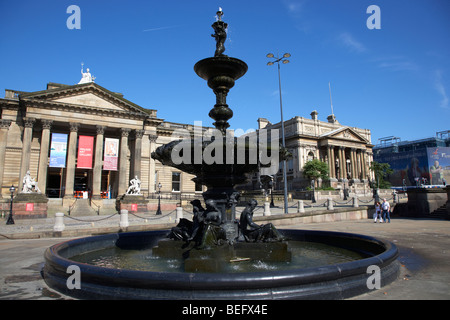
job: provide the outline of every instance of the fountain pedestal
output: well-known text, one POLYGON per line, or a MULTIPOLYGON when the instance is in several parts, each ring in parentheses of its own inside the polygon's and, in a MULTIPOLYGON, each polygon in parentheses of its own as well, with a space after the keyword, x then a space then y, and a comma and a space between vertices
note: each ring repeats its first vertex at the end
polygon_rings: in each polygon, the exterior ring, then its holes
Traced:
POLYGON ((128 210, 129 212, 142 213, 146 213, 148 210, 148 205, 149 201, 142 195, 123 195, 122 197, 118 197, 116 200, 116 208, 120 213, 120 210, 128 210))

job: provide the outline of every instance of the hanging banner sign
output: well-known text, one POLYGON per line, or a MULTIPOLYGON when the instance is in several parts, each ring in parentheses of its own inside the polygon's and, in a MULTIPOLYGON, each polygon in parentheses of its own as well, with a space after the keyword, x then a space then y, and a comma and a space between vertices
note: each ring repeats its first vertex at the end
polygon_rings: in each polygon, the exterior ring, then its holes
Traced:
POLYGON ((64 168, 66 167, 67 139, 68 135, 66 134, 54 133, 52 134, 51 147, 50 156, 49 167, 64 168))
POLYGON ((119 139, 109 138, 105 138, 105 148, 104 161, 103 170, 106 170, 117 171, 118 160, 119 144, 119 139))
POLYGON ((93 151, 94 141, 94 137, 92 136, 79 136, 78 147, 78 149, 77 168, 88 169, 92 169, 93 151))

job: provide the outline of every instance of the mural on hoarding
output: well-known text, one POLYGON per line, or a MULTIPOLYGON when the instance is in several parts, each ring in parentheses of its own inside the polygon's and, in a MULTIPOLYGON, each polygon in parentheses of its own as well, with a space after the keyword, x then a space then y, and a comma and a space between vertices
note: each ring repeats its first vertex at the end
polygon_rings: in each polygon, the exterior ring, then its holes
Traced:
POLYGON ((394 172, 386 179, 394 186, 402 186, 404 182, 406 186, 416 186, 418 180, 420 181, 424 178, 429 180, 429 172, 427 154, 426 150, 414 150, 410 151, 397 153, 390 153, 374 155, 374 161, 381 163, 389 163, 394 172))
POLYGON ((391 168, 395 171, 386 179, 394 186, 401 186, 404 184, 407 186, 416 186, 424 183, 427 184, 439 185, 446 184, 450 181, 450 147, 435 147, 433 148, 426 148, 419 150, 414 150, 396 153, 396 152, 381 154, 374 154, 374 161, 381 163, 389 163, 391 168))
POLYGON ((429 169, 431 181, 431 184, 436 185, 446 184, 450 179, 450 147, 437 147, 435 148, 427 148, 428 157, 429 163, 429 169))

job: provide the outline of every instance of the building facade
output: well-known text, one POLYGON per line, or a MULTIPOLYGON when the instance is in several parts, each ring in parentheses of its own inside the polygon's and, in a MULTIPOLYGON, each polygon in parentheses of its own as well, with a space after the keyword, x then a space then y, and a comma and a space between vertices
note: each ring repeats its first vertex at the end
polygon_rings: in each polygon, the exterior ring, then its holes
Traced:
MULTIPOLYGON (((87 197, 96 200, 96 204, 101 206, 104 199, 114 199, 126 194, 131 179, 137 176, 141 182, 140 191, 145 197, 152 198, 157 192, 198 196, 206 189, 192 181, 193 176, 162 164, 151 158, 151 154, 157 147, 180 137, 172 137, 181 129, 185 132, 198 133, 193 125, 173 123, 157 118, 157 110, 143 108, 124 98, 122 94, 110 91, 90 80, 74 85, 48 83, 46 90, 31 92, 5 89, 5 98, 0 99, 0 176, 1 196, 4 202, 10 197, 9 187, 13 186, 21 192, 23 179, 28 172, 37 182, 39 190, 49 198, 61 198, 64 207, 70 206, 74 198, 87 197)), ((327 122, 318 120, 318 112, 312 111, 311 118, 295 117, 284 122, 286 146, 293 156, 287 163, 288 191, 302 190, 312 183, 302 173, 303 165, 309 160, 318 159, 327 163, 329 167, 330 186, 342 189, 345 183, 347 187, 365 188, 372 174, 368 169, 373 158, 370 130, 341 125, 332 114, 327 122)), ((271 124, 267 119, 258 118, 259 129, 281 130, 281 123, 271 124)), ((274 189, 283 189, 281 163, 280 169, 274 176, 274 189)), ((257 182, 253 179, 253 187, 257 187, 257 182)), ((201 128, 203 133, 208 128, 201 128)))
POLYGON ((437 132, 435 137, 409 141, 403 141, 398 137, 389 137, 381 138, 378 143, 373 149, 374 157, 374 161, 381 163, 388 163, 393 171, 386 179, 394 186, 399 187, 407 186, 434 185, 446 185, 450 179, 450 130, 437 132))
POLYGON ((161 192, 180 193, 201 193, 202 188, 191 181, 192 176, 172 168, 165 167, 151 158, 151 154, 157 147, 170 141, 172 133, 175 129, 182 128, 192 131, 192 126, 168 122, 158 118, 156 110, 143 108, 124 98, 122 94, 110 91, 92 81, 75 85, 48 83, 46 90, 31 92, 12 90, 5 90, 5 98, 0 99, 1 118, 0 123, 0 177, 1 195, 3 199, 9 199, 10 195, 9 189, 12 185, 21 192, 23 179, 27 172, 36 180, 40 190, 50 198, 63 198, 66 205, 87 192, 88 196, 99 201, 118 197, 126 193, 130 180, 136 176, 141 180, 141 193, 148 197, 160 190, 157 185, 161 184, 161 192))
MULTIPOLYGON (((330 186, 339 189, 344 187, 344 183, 355 190, 367 187, 369 179, 374 175, 368 170, 373 159, 370 130, 346 126, 339 123, 333 115, 328 116, 327 122, 319 120, 317 111, 313 111, 309 119, 298 116, 284 122, 285 140, 286 147, 293 156, 287 162, 287 181, 288 191, 302 190, 311 185, 311 181, 303 175, 302 169, 306 162, 314 159, 318 159, 328 164, 330 186)), ((267 119, 258 118, 258 129, 281 130, 281 123, 271 124, 267 119)), ((279 190, 283 189, 282 176, 282 163, 274 177, 274 188, 279 190)))

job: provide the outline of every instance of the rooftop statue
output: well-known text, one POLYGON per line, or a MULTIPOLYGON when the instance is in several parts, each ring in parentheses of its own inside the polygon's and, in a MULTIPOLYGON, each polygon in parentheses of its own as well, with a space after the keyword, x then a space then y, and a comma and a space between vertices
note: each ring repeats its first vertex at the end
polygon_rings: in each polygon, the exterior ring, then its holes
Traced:
POLYGON ((82 78, 79 82, 78 84, 82 84, 87 83, 94 82, 95 79, 96 78, 91 75, 90 70, 88 67, 86 70, 88 72, 83 72, 83 66, 84 64, 82 62, 81 75, 82 73, 82 78))

